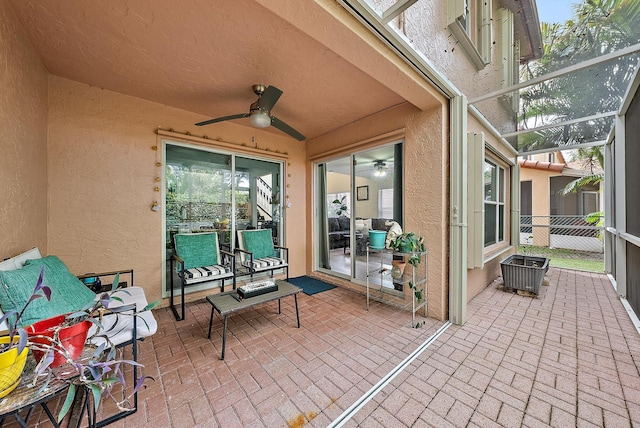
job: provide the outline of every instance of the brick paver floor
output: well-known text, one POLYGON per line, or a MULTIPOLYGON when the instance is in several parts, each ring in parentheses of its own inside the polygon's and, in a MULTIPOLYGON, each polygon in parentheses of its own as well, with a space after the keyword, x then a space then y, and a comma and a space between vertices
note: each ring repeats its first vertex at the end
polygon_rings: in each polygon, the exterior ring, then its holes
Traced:
POLYGON ((499 290, 494 283, 468 305, 468 322, 463 326, 452 326, 407 369, 405 375, 391 384, 354 418, 351 426, 359 425, 369 427, 383 426, 486 427, 619 427, 640 426, 640 338, 608 279, 605 275, 569 270, 549 269, 550 286, 542 288, 539 298, 525 297, 499 290))
MULTIPOLYGON (((550 285, 542 287, 538 299, 501 291, 494 282, 468 304, 468 322, 463 326, 451 326, 343 424, 348 427, 540 427, 613 427, 640 426, 640 337, 605 275, 550 268, 548 275, 550 285)), ((168 309, 156 310, 160 331, 141 345, 141 362, 145 364, 145 373, 156 378, 141 395, 138 413, 111 426, 142 427, 327 427, 444 325, 429 318, 423 328, 411 328, 411 313, 377 302, 367 312, 363 295, 339 288, 311 296, 299 294, 301 329, 296 328, 293 301, 282 300, 282 314, 278 316, 276 303, 230 316, 225 362, 220 360, 221 322, 216 318, 211 342, 206 337, 210 307, 204 300, 188 305, 187 320, 176 322, 168 309)))

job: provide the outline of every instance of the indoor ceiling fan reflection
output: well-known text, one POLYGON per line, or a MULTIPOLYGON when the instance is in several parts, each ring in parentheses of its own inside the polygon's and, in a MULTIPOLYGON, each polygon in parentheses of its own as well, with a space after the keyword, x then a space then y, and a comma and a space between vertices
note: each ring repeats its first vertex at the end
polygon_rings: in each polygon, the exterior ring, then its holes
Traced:
POLYGON ((377 160, 375 161, 374 162, 374 167, 373 176, 377 178, 381 178, 386 176, 387 174, 387 167, 385 162, 381 160, 377 160))
POLYGON ((300 141, 304 140, 305 136, 300 133, 296 130, 271 114, 271 110, 279 99, 283 92, 274 86, 270 86, 266 87, 261 84, 255 84, 252 88, 255 94, 258 95, 258 99, 250 105, 249 113, 244 113, 221 117, 200 122, 194 125, 201 126, 224 121, 244 118, 248 117, 252 126, 259 128, 265 128, 272 125, 283 132, 300 141))

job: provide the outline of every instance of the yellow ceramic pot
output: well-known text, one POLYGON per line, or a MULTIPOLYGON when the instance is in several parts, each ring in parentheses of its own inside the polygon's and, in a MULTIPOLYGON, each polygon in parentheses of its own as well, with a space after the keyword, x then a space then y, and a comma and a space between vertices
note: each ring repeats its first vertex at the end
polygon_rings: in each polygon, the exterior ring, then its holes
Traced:
MULTIPOLYGON (((28 350, 25 346, 19 356, 17 347, 13 347, 0 353, 0 398, 4 397, 16 388, 20 382, 21 379, 21 375, 25 365, 28 352, 28 350)), ((9 336, 0 337, 0 344, 9 344, 9 336)))

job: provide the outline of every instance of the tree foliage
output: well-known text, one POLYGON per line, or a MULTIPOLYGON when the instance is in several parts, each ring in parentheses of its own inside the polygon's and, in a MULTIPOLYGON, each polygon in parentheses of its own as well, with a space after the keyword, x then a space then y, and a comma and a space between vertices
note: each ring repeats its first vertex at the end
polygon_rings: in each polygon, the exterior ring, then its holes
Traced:
MULTIPOLYGON (((574 6, 574 17, 563 24, 542 23, 543 57, 521 67, 521 81, 545 75, 553 71, 613 52, 640 42, 640 0, 587 0, 574 6)), ((521 130, 617 110, 637 65, 638 54, 626 56, 532 86, 521 92, 521 111, 519 118, 521 130)), ((567 148, 572 145, 604 140, 612 127, 613 119, 609 117, 525 134, 519 139, 518 148, 523 152, 555 147, 567 148)))
POLYGON ((589 174, 567 183, 562 192, 565 195, 577 192, 580 187, 587 186, 599 186, 604 180, 604 154, 601 146, 597 146, 593 147, 583 148, 578 149, 574 159, 579 162, 582 169, 590 172, 589 174))

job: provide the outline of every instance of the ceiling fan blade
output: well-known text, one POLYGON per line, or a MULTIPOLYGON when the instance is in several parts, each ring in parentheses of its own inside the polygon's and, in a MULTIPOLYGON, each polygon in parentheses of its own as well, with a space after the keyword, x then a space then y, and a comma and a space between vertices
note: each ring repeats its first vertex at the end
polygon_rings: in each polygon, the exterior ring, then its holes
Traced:
POLYGON ((273 126, 294 138, 300 141, 305 140, 305 136, 300 133, 290 126, 285 123, 274 116, 271 116, 273 126))
POLYGON ((262 94, 260 98, 257 102, 257 106, 261 111, 265 111, 269 112, 273 107, 281 96, 283 92, 275 86, 268 86, 262 94))
POLYGON ((194 124, 197 126, 201 126, 224 121, 236 119, 249 117, 251 115, 248 113, 242 113, 244 114, 239 114, 221 117, 204 121, 194 124))

